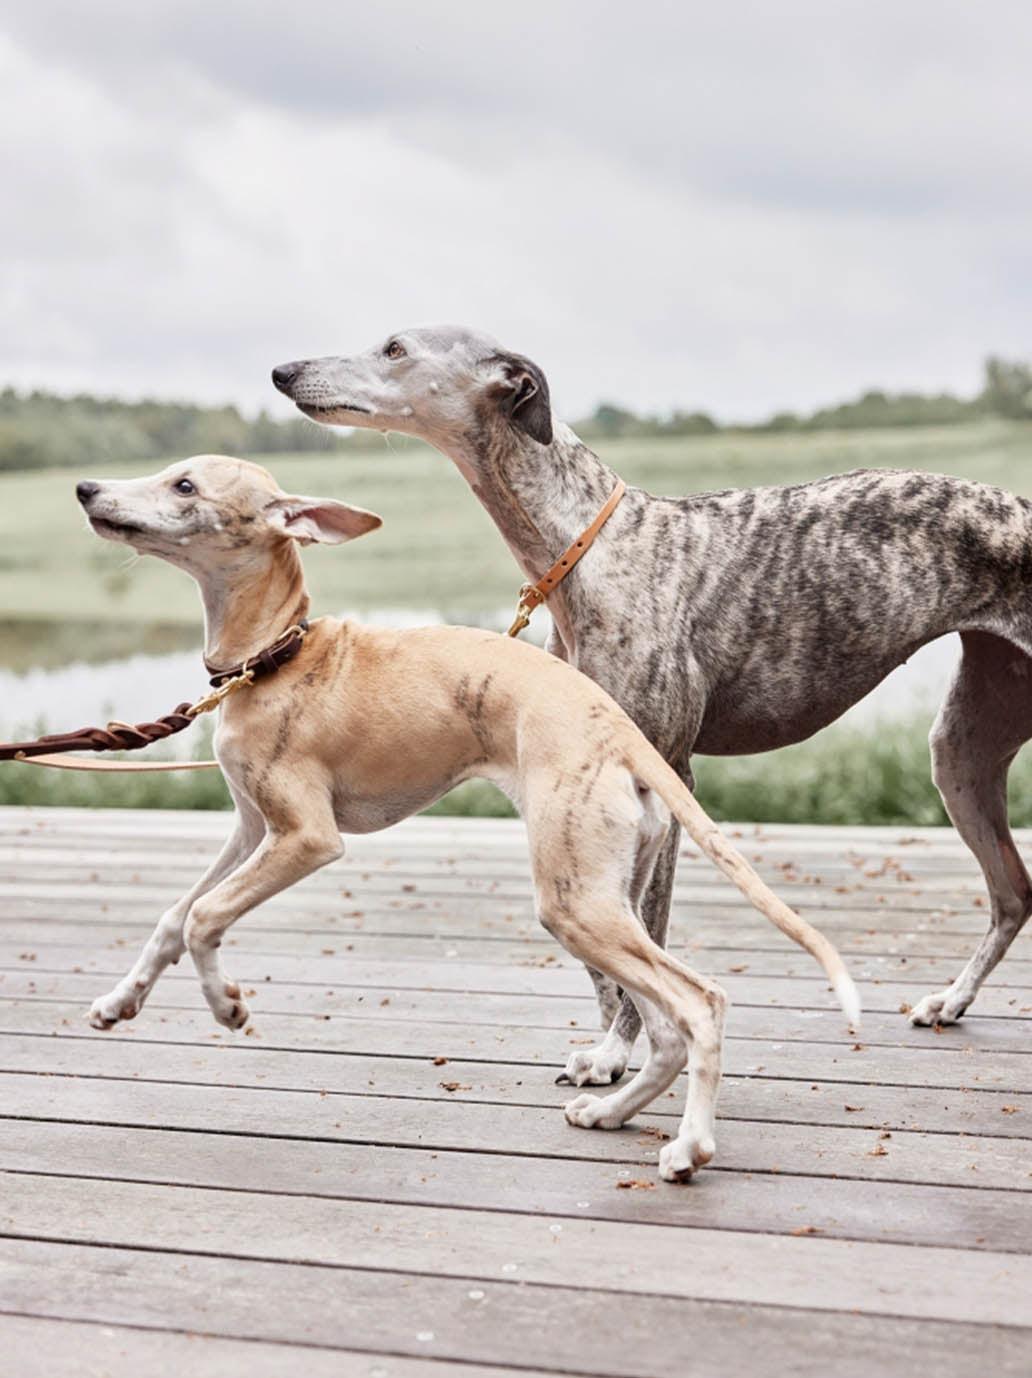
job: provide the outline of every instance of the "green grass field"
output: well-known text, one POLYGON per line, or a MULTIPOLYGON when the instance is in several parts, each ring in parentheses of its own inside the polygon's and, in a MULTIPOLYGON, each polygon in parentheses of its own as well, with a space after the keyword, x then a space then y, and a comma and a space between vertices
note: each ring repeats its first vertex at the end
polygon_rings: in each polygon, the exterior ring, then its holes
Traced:
MULTIPOLYGON (((457 621, 511 605, 522 578, 498 533, 451 462, 423 445, 376 437, 369 446, 267 460, 285 490, 341 497, 381 513, 385 528, 346 547, 311 548, 304 555, 316 611, 402 607, 432 608, 457 621)), ((797 482, 861 466, 913 467, 965 475, 1032 495, 1032 423, 986 422, 969 426, 779 435, 718 435, 710 437, 610 442, 602 456, 630 482, 664 495, 767 483, 797 482)), ((125 548, 102 542, 87 531, 74 496, 74 482, 84 474, 72 468, 0 475, 0 624, 14 620, 110 624, 109 639, 117 640, 119 625, 160 622, 198 627, 200 607, 190 579, 153 559, 135 560, 125 548)), ((139 465, 111 469, 103 476, 122 477, 149 472, 161 466, 142 460, 139 465)))
MULTIPOLYGON (((386 528, 349 546, 305 551, 315 611, 412 607, 438 610, 454 622, 510 607, 522 578, 510 554, 451 462, 416 443, 375 441, 322 455, 278 456, 266 461, 286 490, 342 497, 382 513, 386 528)), ((200 643, 200 608, 190 579, 155 560, 132 560, 125 549, 100 541, 86 530, 73 495, 78 469, 0 475, 0 663, 14 669, 200 643)), ((948 427, 832 433, 753 435, 611 442, 602 455, 623 477, 656 493, 673 494, 733 486, 801 481, 862 466, 911 467, 972 477, 1032 496, 1032 424, 993 422, 948 427)), ((869 734, 835 726, 808 742, 767 756, 698 761, 699 797, 717 819, 918 825, 946 821, 929 776, 926 720, 883 727, 869 734)), ((11 765, 0 770, 0 802, 218 808, 227 804, 224 786, 215 774, 137 777, 86 776, 11 765)), ((436 806, 436 811, 489 814, 508 811, 507 802, 489 786, 473 781, 436 806)), ((1014 822, 1032 826, 1032 759, 1030 754, 1011 773, 1014 822)), ((146 473, 159 465, 107 470, 107 477, 146 473)))

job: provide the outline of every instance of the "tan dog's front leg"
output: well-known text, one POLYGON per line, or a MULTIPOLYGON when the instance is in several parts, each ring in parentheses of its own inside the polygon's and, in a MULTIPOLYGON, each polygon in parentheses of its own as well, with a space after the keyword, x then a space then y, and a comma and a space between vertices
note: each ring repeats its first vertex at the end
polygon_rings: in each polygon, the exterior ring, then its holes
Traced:
POLYGON ((218 951, 223 934, 242 914, 342 855, 344 847, 332 819, 321 829, 308 825, 285 832, 270 832, 256 852, 225 880, 193 903, 183 933, 200 979, 202 989, 217 1022, 234 1029, 245 1024, 250 1014, 240 995, 240 988, 222 972, 218 951))
POLYGON ((117 1022, 134 1018, 167 965, 178 962, 185 948, 183 928, 192 904, 238 867, 257 847, 264 831, 264 822, 260 813, 245 801, 238 799, 238 810, 232 833, 215 861, 189 892, 163 914, 130 971, 111 991, 95 1000, 90 1009, 89 1020, 93 1027, 104 1030, 113 1027, 117 1022))

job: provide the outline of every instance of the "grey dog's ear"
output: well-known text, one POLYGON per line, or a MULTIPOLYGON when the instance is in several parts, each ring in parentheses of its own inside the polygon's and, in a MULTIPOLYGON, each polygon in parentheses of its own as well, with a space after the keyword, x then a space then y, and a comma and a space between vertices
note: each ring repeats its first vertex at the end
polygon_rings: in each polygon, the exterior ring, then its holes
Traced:
POLYGON ((506 414, 513 425, 541 444, 548 445, 552 443, 553 433, 549 387, 543 371, 528 358, 517 354, 503 354, 496 357, 503 367, 505 379, 498 387, 500 409, 506 414))
POLYGON ((284 496, 273 500, 264 506, 264 512, 271 525, 303 544, 315 542, 337 544, 354 539, 381 526, 383 520, 374 513, 332 499, 297 496, 284 496))

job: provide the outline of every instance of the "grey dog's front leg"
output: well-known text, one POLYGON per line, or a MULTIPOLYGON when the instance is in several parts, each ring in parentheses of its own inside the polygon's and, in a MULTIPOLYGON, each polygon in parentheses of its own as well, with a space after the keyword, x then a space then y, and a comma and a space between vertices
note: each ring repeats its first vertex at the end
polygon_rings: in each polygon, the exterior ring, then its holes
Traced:
MULTIPOLYGON (((572 1054, 558 1080, 576 1085, 603 1085, 618 1081, 624 1074, 636 1039, 641 1028, 641 1016, 627 993, 620 992, 620 1004, 605 1037, 599 1045, 572 1054)), ((665 946, 673 884, 681 833, 680 825, 673 822, 657 856, 649 882, 637 908, 641 919, 649 934, 659 946, 665 946)), ((600 989, 600 1005, 603 997, 600 989)))

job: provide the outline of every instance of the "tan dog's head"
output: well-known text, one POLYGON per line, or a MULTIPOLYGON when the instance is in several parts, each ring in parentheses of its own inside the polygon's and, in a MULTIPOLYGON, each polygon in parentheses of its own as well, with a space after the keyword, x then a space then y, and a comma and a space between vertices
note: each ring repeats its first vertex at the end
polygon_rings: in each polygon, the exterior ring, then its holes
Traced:
POLYGON ((263 552, 287 540, 338 544, 380 527, 381 517, 333 499, 286 495, 266 469, 250 462, 225 456, 204 455, 177 462, 151 477, 129 480, 81 481, 75 491, 93 530, 103 538, 128 544, 139 553, 153 555, 194 572, 235 562, 235 558, 263 552))

